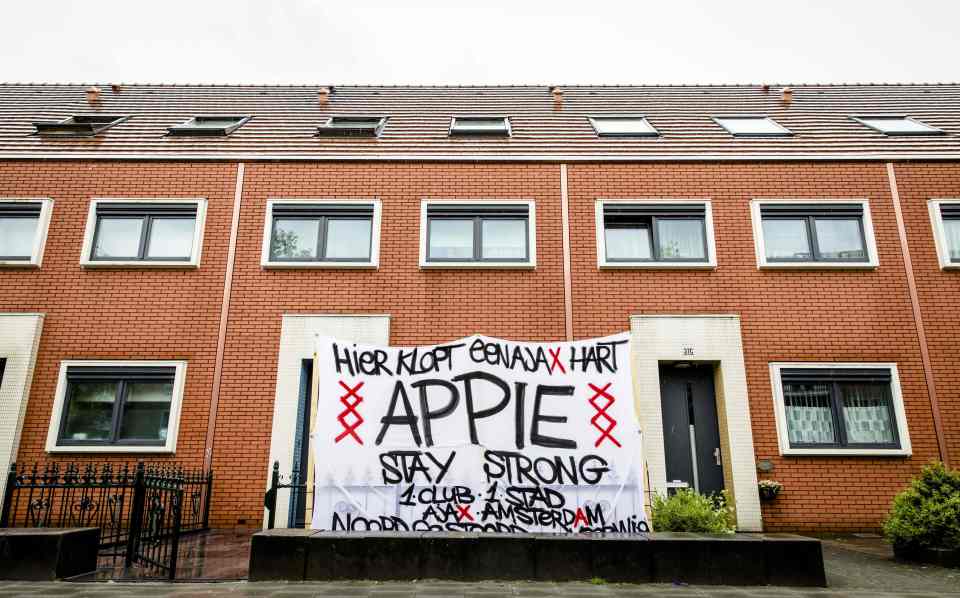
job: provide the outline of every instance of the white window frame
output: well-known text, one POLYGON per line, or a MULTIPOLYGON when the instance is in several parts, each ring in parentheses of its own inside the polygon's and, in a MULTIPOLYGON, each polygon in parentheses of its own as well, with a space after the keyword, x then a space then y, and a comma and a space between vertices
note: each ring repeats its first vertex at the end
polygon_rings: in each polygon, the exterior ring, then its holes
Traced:
POLYGON ((752 200, 750 206, 755 249, 758 269, 844 269, 848 270, 867 269, 876 269, 879 265, 879 261, 874 231, 870 209, 869 200, 862 198, 834 199, 804 198, 766 198, 752 200), (858 204, 862 206, 863 212, 862 220, 867 260, 860 262, 849 261, 839 262, 815 261, 796 261, 788 262, 768 261, 766 257, 765 244, 762 227, 761 208, 765 205, 781 205, 790 203, 805 204, 858 204))
POLYGON ((419 264, 421 269, 457 269, 461 268, 472 269, 535 269, 537 260, 536 253, 536 223, 535 202, 531 200, 495 200, 478 198, 453 200, 439 199, 422 199, 420 213, 420 237, 419 264), (427 253, 428 241, 427 237, 428 223, 427 211, 429 206, 446 205, 469 205, 469 204, 493 207, 498 206, 526 206, 528 210, 528 230, 529 250, 528 261, 524 262, 510 261, 451 261, 433 262, 427 261, 427 253))
POLYGON ((94 198, 90 201, 80 260, 81 266, 88 268, 107 268, 116 267, 149 269, 154 268, 173 268, 194 269, 199 267, 201 257, 207 207, 207 200, 203 198, 94 198), (196 204, 196 220, 193 243, 193 252, 190 260, 131 260, 127 259, 113 260, 92 260, 93 240, 95 235, 97 223, 97 206, 105 203, 181 204, 196 204))
POLYGON ((187 362, 180 360, 172 361, 168 360, 158 361, 149 360, 127 361, 105 360, 65 360, 60 362, 60 368, 46 443, 46 452, 51 453, 163 453, 168 454, 175 453, 187 370, 187 362), (75 366, 116 367, 174 367, 175 372, 166 440, 164 445, 151 446, 147 445, 92 445, 88 446, 76 445, 57 445, 67 390, 67 369, 75 366))
POLYGON ((838 362, 771 362, 769 365, 780 454, 786 456, 912 456, 912 451, 897 365, 896 363, 838 362), (839 368, 848 369, 889 369, 891 377, 891 394, 898 436, 900 441, 900 448, 790 448, 781 375, 782 369, 799 369, 809 369, 839 368))
POLYGON ((33 247, 30 259, 26 260, 0 260, 0 267, 39 268, 41 265, 53 210, 54 202, 51 198, 14 198, 6 197, 0 199, 0 203, 29 202, 41 204, 41 209, 36 228, 33 247))
POLYGON ((688 198, 680 199, 665 198, 645 199, 602 199, 596 199, 595 210, 595 230, 598 268, 605 269, 713 269, 717 268, 716 249, 712 211, 712 204, 710 199, 692 199, 688 198), (687 204, 702 205, 704 209, 705 230, 707 250, 707 260, 703 262, 669 261, 608 261, 606 256, 604 210, 604 206, 612 204, 646 205, 687 204))
POLYGON ((938 259, 941 270, 953 270, 960 269, 960 262, 953 262, 950 258, 949 244, 947 242, 944 224, 941 211, 941 205, 960 205, 960 199, 934 199, 928 200, 928 209, 930 217, 938 259))
POLYGON ((266 215, 264 223, 262 243, 261 264, 262 268, 291 269, 311 268, 332 269, 379 269, 382 202, 377 198, 364 199, 360 198, 339 199, 335 198, 274 198, 267 201, 266 215), (270 259, 270 248, 273 226, 273 209, 275 204, 290 204, 293 203, 304 203, 321 205, 328 204, 352 204, 373 205, 373 210, 371 232, 371 251, 369 260, 341 261, 305 261, 301 262, 283 261, 274 261, 270 259))
POLYGON ((770 138, 787 137, 794 136, 793 132, 779 123, 772 117, 765 114, 733 114, 731 115, 720 115, 711 117, 714 122, 734 137, 766 137, 770 138), (773 125, 776 131, 759 133, 755 132, 737 132, 727 126, 723 121, 728 120, 763 120, 773 125))

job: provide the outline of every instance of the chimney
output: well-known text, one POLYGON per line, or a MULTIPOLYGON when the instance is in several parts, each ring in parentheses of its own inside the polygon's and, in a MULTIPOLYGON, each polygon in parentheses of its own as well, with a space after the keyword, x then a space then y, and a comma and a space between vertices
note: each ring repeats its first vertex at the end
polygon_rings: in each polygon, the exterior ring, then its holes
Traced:
POLYGON ((112 84, 111 87, 111 91, 115 94, 119 93, 121 90, 121 85, 119 84, 112 84))
POLYGON ((782 101, 785 105, 789 105, 792 101, 793 95, 793 90, 788 85, 787 87, 783 87, 781 91, 782 95, 782 101))
POLYGON ((322 105, 326 105, 328 102, 332 91, 330 87, 321 87, 318 91, 318 102, 322 105))
POLYGON ((762 92, 764 93, 768 93, 770 90, 770 85, 768 84, 763 84, 761 87, 762 92))
POLYGON ((550 88, 550 92, 553 98, 555 110, 562 110, 563 106, 563 102, 564 94, 563 90, 558 86, 553 86, 550 88))
POLYGON ((92 105, 97 103, 100 99, 101 89, 95 86, 91 86, 86 89, 86 96, 88 103, 92 105))

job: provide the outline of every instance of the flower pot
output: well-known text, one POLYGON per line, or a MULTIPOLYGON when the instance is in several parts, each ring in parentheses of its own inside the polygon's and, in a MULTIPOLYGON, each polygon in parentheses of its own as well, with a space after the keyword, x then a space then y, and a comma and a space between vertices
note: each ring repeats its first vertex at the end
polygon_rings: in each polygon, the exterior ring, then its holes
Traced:
POLYGON ((760 487, 759 490, 761 500, 770 501, 776 499, 779 493, 779 489, 764 487, 760 487))

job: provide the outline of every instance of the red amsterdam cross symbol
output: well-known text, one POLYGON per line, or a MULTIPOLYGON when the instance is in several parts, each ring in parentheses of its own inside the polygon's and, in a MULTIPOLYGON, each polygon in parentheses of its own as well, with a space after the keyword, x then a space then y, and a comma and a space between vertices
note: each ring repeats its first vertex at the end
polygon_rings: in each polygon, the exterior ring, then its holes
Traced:
POLYGON ((357 443, 362 444, 364 443, 355 431, 364 421, 363 417, 355 409, 364 399, 357 393, 364 384, 362 381, 352 388, 347 385, 343 381, 339 381, 340 386, 348 393, 338 398, 345 408, 336 418, 345 430, 335 438, 335 443, 338 443, 349 435, 355 439, 357 443), (346 423, 346 417, 351 414, 354 418, 353 423, 346 423))
POLYGON ((596 393, 589 400, 589 402, 597 412, 590 420, 591 424, 601 432, 595 443, 595 447, 599 447, 603 440, 608 439, 618 447, 622 448, 621 444, 609 433, 616 427, 617 421, 605 412, 614 404, 615 398, 607 392, 612 383, 608 383, 602 387, 598 387, 592 383, 588 383, 588 387, 596 393), (602 397, 607 401, 602 407, 598 405, 598 399, 602 397), (605 426, 601 426, 597 421, 602 418, 605 420, 605 426))
POLYGON ((558 368, 563 374, 567 373, 565 368, 563 364, 560 359, 560 352, 561 350, 558 346, 556 349, 546 348, 551 357, 552 361, 549 367, 549 370, 551 374, 558 368))
POLYGON ((469 505, 465 505, 455 504, 458 511, 457 517, 459 521, 463 521, 468 518, 470 521, 474 521, 474 517, 471 514, 469 505))

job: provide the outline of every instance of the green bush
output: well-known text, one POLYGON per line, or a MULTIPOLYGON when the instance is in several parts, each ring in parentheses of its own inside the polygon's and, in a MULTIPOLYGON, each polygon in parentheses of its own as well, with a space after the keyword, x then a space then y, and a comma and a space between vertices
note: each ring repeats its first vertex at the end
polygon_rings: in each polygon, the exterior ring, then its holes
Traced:
POLYGON ((897 495, 894 500, 891 512, 883 526, 884 534, 887 540, 896 546, 906 549, 937 548, 960 549, 960 470, 949 471, 942 463, 936 462, 924 467, 919 477, 913 479, 909 488, 897 495))
POLYGON ((733 512, 725 492, 715 497, 702 495, 690 489, 681 489, 669 497, 654 495, 652 507, 652 519, 654 531, 717 533, 733 533, 735 526, 733 512))

